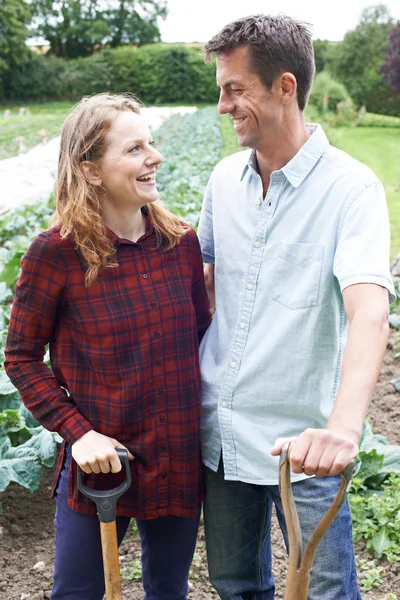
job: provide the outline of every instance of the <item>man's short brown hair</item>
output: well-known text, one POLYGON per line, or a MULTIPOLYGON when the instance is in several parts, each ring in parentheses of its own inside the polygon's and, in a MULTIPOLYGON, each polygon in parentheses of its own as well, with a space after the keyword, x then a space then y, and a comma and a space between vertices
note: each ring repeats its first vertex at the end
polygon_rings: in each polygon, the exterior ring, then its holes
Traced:
POLYGON ((283 72, 290 72, 295 76, 297 83, 297 97, 299 109, 304 111, 311 88, 315 71, 314 53, 310 25, 304 22, 295 20, 285 15, 274 16, 261 14, 242 18, 228 24, 205 44, 204 53, 206 61, 210 61, 214 54, 218 55, 233 48, 248 45, 250 52, 250 67, 260 78, 265 87, 270 90, 275 79, 283 72))

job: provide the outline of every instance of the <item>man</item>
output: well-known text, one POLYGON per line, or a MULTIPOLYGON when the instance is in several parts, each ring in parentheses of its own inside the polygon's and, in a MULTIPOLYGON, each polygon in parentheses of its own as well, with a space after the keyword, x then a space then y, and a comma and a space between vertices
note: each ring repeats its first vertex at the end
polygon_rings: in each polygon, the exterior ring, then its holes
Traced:
MULTIPOLYGON (((206 472, 205 524, 211 582, 223 600, 272 600, 275 588, 271 570, 270 524, 273 503, 286 539, 286 532, 278 486, 278 456, 286 438, 294 438, 291 455, 294 494, 305 540, 309 536, 332 501, 341 480, 339 473, 358 453, 358 443, 387 342, 389 302, 394 293, 388 266, 389 227, 383 187, 371 170, 330 145, 320 126, 305 124, 303 115, 315 71, 311 34, 306 24, 288 18, 258 15, 231 23, 205 45, 205 57, 217 56, 217 83, 220 89, 219 112, 231 116, 240 145, 252 149, 224 159, 213 172, 206 191, 199 231, 210 300, 215 296, 215 316, 200 348, 203 381, 202 448, 206 472)), ((346 503, 318 549, 310 585, 309 600, 360 600, 357 584, 349 508, 346 503)))

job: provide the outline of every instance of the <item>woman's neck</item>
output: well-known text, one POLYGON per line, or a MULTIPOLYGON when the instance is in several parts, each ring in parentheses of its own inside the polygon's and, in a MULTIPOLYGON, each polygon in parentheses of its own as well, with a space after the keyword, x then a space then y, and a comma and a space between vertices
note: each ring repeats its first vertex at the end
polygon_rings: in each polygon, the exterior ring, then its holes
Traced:
POLYGON ((135 242, 145 234, 146 230, 146 219, 140 208, 134 211, 108 211, 106 207, 104 216, 107 227, 113 231, 118 237, 135 242))

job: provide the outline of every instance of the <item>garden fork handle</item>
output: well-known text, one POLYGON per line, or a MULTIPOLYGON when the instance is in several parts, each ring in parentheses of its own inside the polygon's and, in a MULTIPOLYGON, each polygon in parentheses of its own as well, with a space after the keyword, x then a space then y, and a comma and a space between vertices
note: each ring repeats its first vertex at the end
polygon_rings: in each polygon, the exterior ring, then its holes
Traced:
POLYGON ((294 500, 290 478, 290 464, 289 460, 290 448, 290 443, 284 446, 281 453, 279 469, 279 482, 284 514, 288 532, 289 550, 289 565, 284 600, 307 600, 310 576, 316 551, 321 540, 336 517, 346 497, 347 492, 350 486, 356 460, 352 460, 342 473, 342 482, 332 504, 312 534, 303 553, 301 529, 298 515, 294 500))
POLYGON ((100 528, 102 552, 106 593, 106 600, 122 600, 122 596, 120 576, 120 570, 117 539, 116 521, 111 522, 100 522, 100 528))

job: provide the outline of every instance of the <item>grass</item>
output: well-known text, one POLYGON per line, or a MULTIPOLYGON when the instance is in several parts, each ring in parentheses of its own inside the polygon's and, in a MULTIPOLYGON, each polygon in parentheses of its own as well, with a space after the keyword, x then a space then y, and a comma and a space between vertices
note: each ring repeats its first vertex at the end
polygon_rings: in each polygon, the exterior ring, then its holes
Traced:
MULTIPOLYGON (((332 143, 373 169, 385 187, 391 226, 391 257, 396 256, 400 251, 400 193, 399 189, 400 185, 400 140, 399 129, 394 128, 344 127, 336 127, 327 133, 332 143)), ((221 118, 221 128, 223 140, 223 157, 243 149, 237 144, 237 138, 231 120, 224 114, 221 118)), ((308 119, 316 122, 311 110, 311 115, 307 115, 308 119)))
POLYGON ((19 108, 24 105, 4 106, 0 106, 0 161, 18 154, 18 144, 15 138, 22 136, 25 147, 28 150, 41 142, 41 137, 38 132, 44 128, 47 132, 47 140, 60 135, 61 127, 66 115, 73 104, 69 102, 53 102, 48 103, 25 105, 29 106, 30 114, 25 116, 19 116, 19 108), (11 115, 8 119, 3 117, 5 109, 11 110, 11 115))
POLYGON ((400 134, 399 129, 393 128, 372 128, 368 127, 344 128, 338 128, 338 140, 341 148, 374 170, 377 175, 386 186, 397 187, 399 183, 400 159, 400 134))
POLYGON ((347 152, 374 170, 374 171, 385 186, 391 226, 391 256, 393 257, 400 252, 400 193, 399 189, 400 165, 400 138, 399 129, 359 127, 360 128, 338 128, 338 141, 340 148, 347 152))

